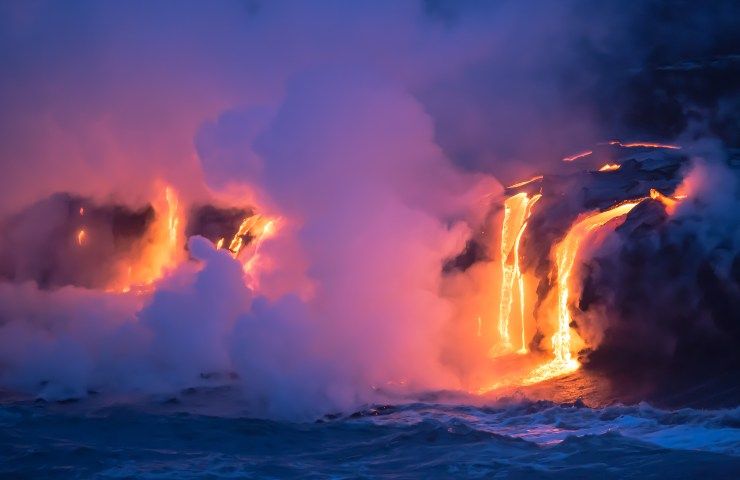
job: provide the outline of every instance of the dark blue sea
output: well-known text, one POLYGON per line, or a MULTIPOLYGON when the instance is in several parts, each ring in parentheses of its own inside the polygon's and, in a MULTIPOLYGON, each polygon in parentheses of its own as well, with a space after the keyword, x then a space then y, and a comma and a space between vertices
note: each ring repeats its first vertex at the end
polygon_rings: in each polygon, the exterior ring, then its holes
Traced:
POLYGON ((371 406, 351 413, 329 414, 311 421, 293 422, 256 419, 238 415, 221 416, 183 411, 176 407, 111 406, 92 407, 84 402, 61 404, 33 401, 6 401, 0 409, 0 478, 133 478, 158 479, 225 478, 435 478, 566 479, 677 478, 740 479, 740 408, 713 410, 684 409, 662 410, 645 403, 590 408, 579 402, 560 404, 542 400, 511 399, 478 406, 449 403, 415 403, 371 406))

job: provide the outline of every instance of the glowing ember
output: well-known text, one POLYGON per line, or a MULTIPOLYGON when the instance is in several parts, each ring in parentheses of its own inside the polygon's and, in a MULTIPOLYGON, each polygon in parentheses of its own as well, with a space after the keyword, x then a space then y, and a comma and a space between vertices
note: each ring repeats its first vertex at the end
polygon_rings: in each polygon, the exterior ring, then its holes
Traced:
POLYGON ((612 164, 606 163, 608 164, 605 164, 598 169, 602 172, 607 171, 613 171, 618 170, 622 167, 621 166, 620 164, 612 164))
POLYGON ((507 188, 511 189, 514 188, 518 188, 534 182, 540 180, 544 178, 543 175, 539 175, 531 178, 527 180, 516 183, 507 187, 507 188))
POLYGON ((223 247, 224 241, 225 240, 222 236, 217 242, 216 245, 216 249, 220 249, 223 247))
POLYGON ((591 150, 587 150, 568 157, 563 158, 562 161, 569 162, 571 162, 581 158, 583 158, 592 154, 594 152, 591 150))
POLYGON ((531 384, 568 373, 575 370, 579 367, 578 361, 572 357, 570 324, 572 319, 569 307, 570 293, 574 287, 571 275, 580 247, 588 238, 590 234, 614 219, 624 216, 643 200, 643 199, 621 203, 605 211, 592 213, 578 220, 570 229, 563 240, 555 247, 554 252, 556 268, 557 298, 557 329, 551 340, 554 359, 531 372, 529 376, 525 379, 524 384, 531 384))
POLYGON ((526 220, 531 213, 532 206, 542 197, 538 194, 530 197, 525 193, 520 193, 505 199, 500 250, 501 254, 502 272, 499 306, 498 328, 501 344, 496 346, 492 352, 493 356, 505 353, 513 349, 509 329, 511 314, 513 307, 515 283, 518 289, 519 304, 522 326, 522 340, 520 352, 526 353, 526 343, 524 333, 524 287, 519 260, 519 247, 522 236, 526 228, 526 220))
POLYGON ((76 239, 79 246, 82 246, 87 243, 88 236, 86 230, 84 229, 80 229, 77 233, 76 239))
POLYGON ((79 210, 79 215, 82 216, 83 216, 85 211, 84 208, 85 207, 80 207, 79 210))

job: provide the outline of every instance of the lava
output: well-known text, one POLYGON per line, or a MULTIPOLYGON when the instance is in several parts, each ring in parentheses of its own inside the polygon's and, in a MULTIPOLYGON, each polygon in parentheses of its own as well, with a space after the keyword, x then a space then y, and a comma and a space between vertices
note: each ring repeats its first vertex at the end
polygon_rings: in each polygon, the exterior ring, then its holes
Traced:
POLYGON ((507 187, 508 189, 512 189, 521 187, 537 181, 542 179, 545 177, 542 175, 538 175, 526 180, 522 181, 514 184, 507 187))
POLYGON ((108 290, 112 291, 127 292, 133 290, 137 292, 147 291, 153 284, 178 264, 183 257, 182 224, 177 192, 171 186, 163 186, 158 199, 153 203, 156 214, 155 221, 149 229, 142 243, 139 257, 122 262, 120 269, 121 273, 108 290))
POLYGON ((571 162, 581 158, 583 158, 592 154, 593 152, 592 150, 588 150, 563 158, 562 161, 569 162, 571 162))
POLYGON ((557 295, 557 328, 555 334, 551 337, 552 351, 554 358, 549 362, 537 368, 524 380, 524 384, 531 384, 568 373, 575 370, 579 367, 579 363, 572 355, 572 341, 570 329, 572 318, 569 306, 571 293, 574 289, 575 283, 572 273, 580 248, 593 232, 613 220, 623 217, 644 199, 640 199, 617 204, 606 211, 599 211, 591 213, 577 220, 571 227, 563 240, 554 247, 555 272, 557 295))
POLYGON ((499 304, 498 329, 501 343, 494 348, 492 352, 494 356, 511 351, 513 348, 509 328, 513 306, 515 284, 518 289, 518 300, 521 319, 521 329, 522 333, 520 353, 527 353, 524 329, 524 284, 520 266, 520 257, 519 246, 527 224, 526 221, 530 214, 534 204, 542 197, 539 193, 530 197, 525 193, 519 193, 506 199, 504 206, 504 216, 501 233, 501 243, 500 247, 502 267, 502 277, 499 304))
POLYGON ((169 240, 171 244, 175 245, 177 241, 179 220, 178 215, 178 199, 171 187, 165 187, 165 197, 168 208, 168 224, 169 240))
POLYGON ((620 169, 622 165, 618 164, 613 164, 607 163, 602 166, 597 170, 601 172, 610 171, 615 171, 620 169))
POLYGON ((82 246, 86 244, 88 238, 87 233, 85 229, 81 229, 77 232, 76 239, 78 246, 82 246))
MULTIPOLYGON (((259 253, 260 247, 263 241, 273 236, 277 229, 278 218, 272 218, 259 214, 255 214, 244 218, 229 244, 228 249, 235 259, 241 259, 242 266, 245 276, 245 280, 248 286, 253 289, 257 287, 256 274, 256 266, 258 265, 260 257, 259 253), (246 249, 249 249, 249 254, 244 254, 246 249)), ((215 245, 217 249, 223 248, 225 242, 224 238, 219 238, 215 245)))
POLYGON ((626 148, 653 148, 672 149, 677 150, 682 148, 676 145, 656 143, 644 142, 639 142, 623 143, 618 140, 613 140, 609 142, 608 141, 609 145, 613 145, 626 148))
POLYGON ((685 194, 681 194, 670 196, 665 195, 656 189, 652 188, 650 191, 650 198, 658 201, 662 203, 669 214, 673 213, 679 201, 684 199, 687 197, 685 194))

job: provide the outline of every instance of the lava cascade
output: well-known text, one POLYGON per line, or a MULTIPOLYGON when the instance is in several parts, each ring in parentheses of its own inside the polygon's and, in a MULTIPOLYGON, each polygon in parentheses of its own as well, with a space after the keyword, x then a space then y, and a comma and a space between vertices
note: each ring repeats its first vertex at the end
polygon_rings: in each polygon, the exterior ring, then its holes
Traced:
POLYGON ((622 219, 636 206, 644 199, 639 199, 618 204, 604 211, 599 211, 588 214, 579 219, 571 226, 563 240, 554 247, 555 281, 557 296, 557 305, 556 309, 557 323, 556 331, 551 338, 552 351, 554 358, 549 362, 535 369, 525 380, 525 384, 535 383, 576 370, 579 366, 578 361, 572 356, 572 341, 571 328, 572 316, 570 310, 571 294, 576 287, 574 278, 572 274, 580 249, 583 245, 595 231, 617 219, 622 219))
POLYGON ((527 353, 524 323, 525 325, 525 316, 524 312, 525 302, 524 284, 520 264, 520 243, 527 225, 527 221, 534 205, 541 197, 540 193, 530 196, 523 192, 507 198, 504 205, 504 215, 501 232, 501 243, 500 247, 501 259, 501 284, 499 302, 498 330, 501 342, 492 352, 493 356, 513 350, 510 329, 511 319, 515 297, 518 302, 521 324, 521 345, 518 353, 527 353), (515 295, 515 289, 519 290, 517 299, 515 295))

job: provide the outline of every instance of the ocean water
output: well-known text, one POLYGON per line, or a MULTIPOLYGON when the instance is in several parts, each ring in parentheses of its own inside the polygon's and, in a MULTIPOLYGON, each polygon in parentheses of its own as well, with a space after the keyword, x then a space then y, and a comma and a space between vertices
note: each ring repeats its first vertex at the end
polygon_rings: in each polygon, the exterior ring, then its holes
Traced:
POLYGON ((128 406, 95 407, 24 401, 5 402, 0 409, 0 478, 135 478, 160 479, 223 478, 481 478, 564 479, 679 478, 740 479, 740 408, 713 410, 682 409, 662 410, 643 403, 631 406, 586 407, 581 402, 563 403, 517 399, 478 405, 427 403, 373 406, 352 413, 328 415, 310 422, 280 422, 238 416, 222 416, 128 406))

